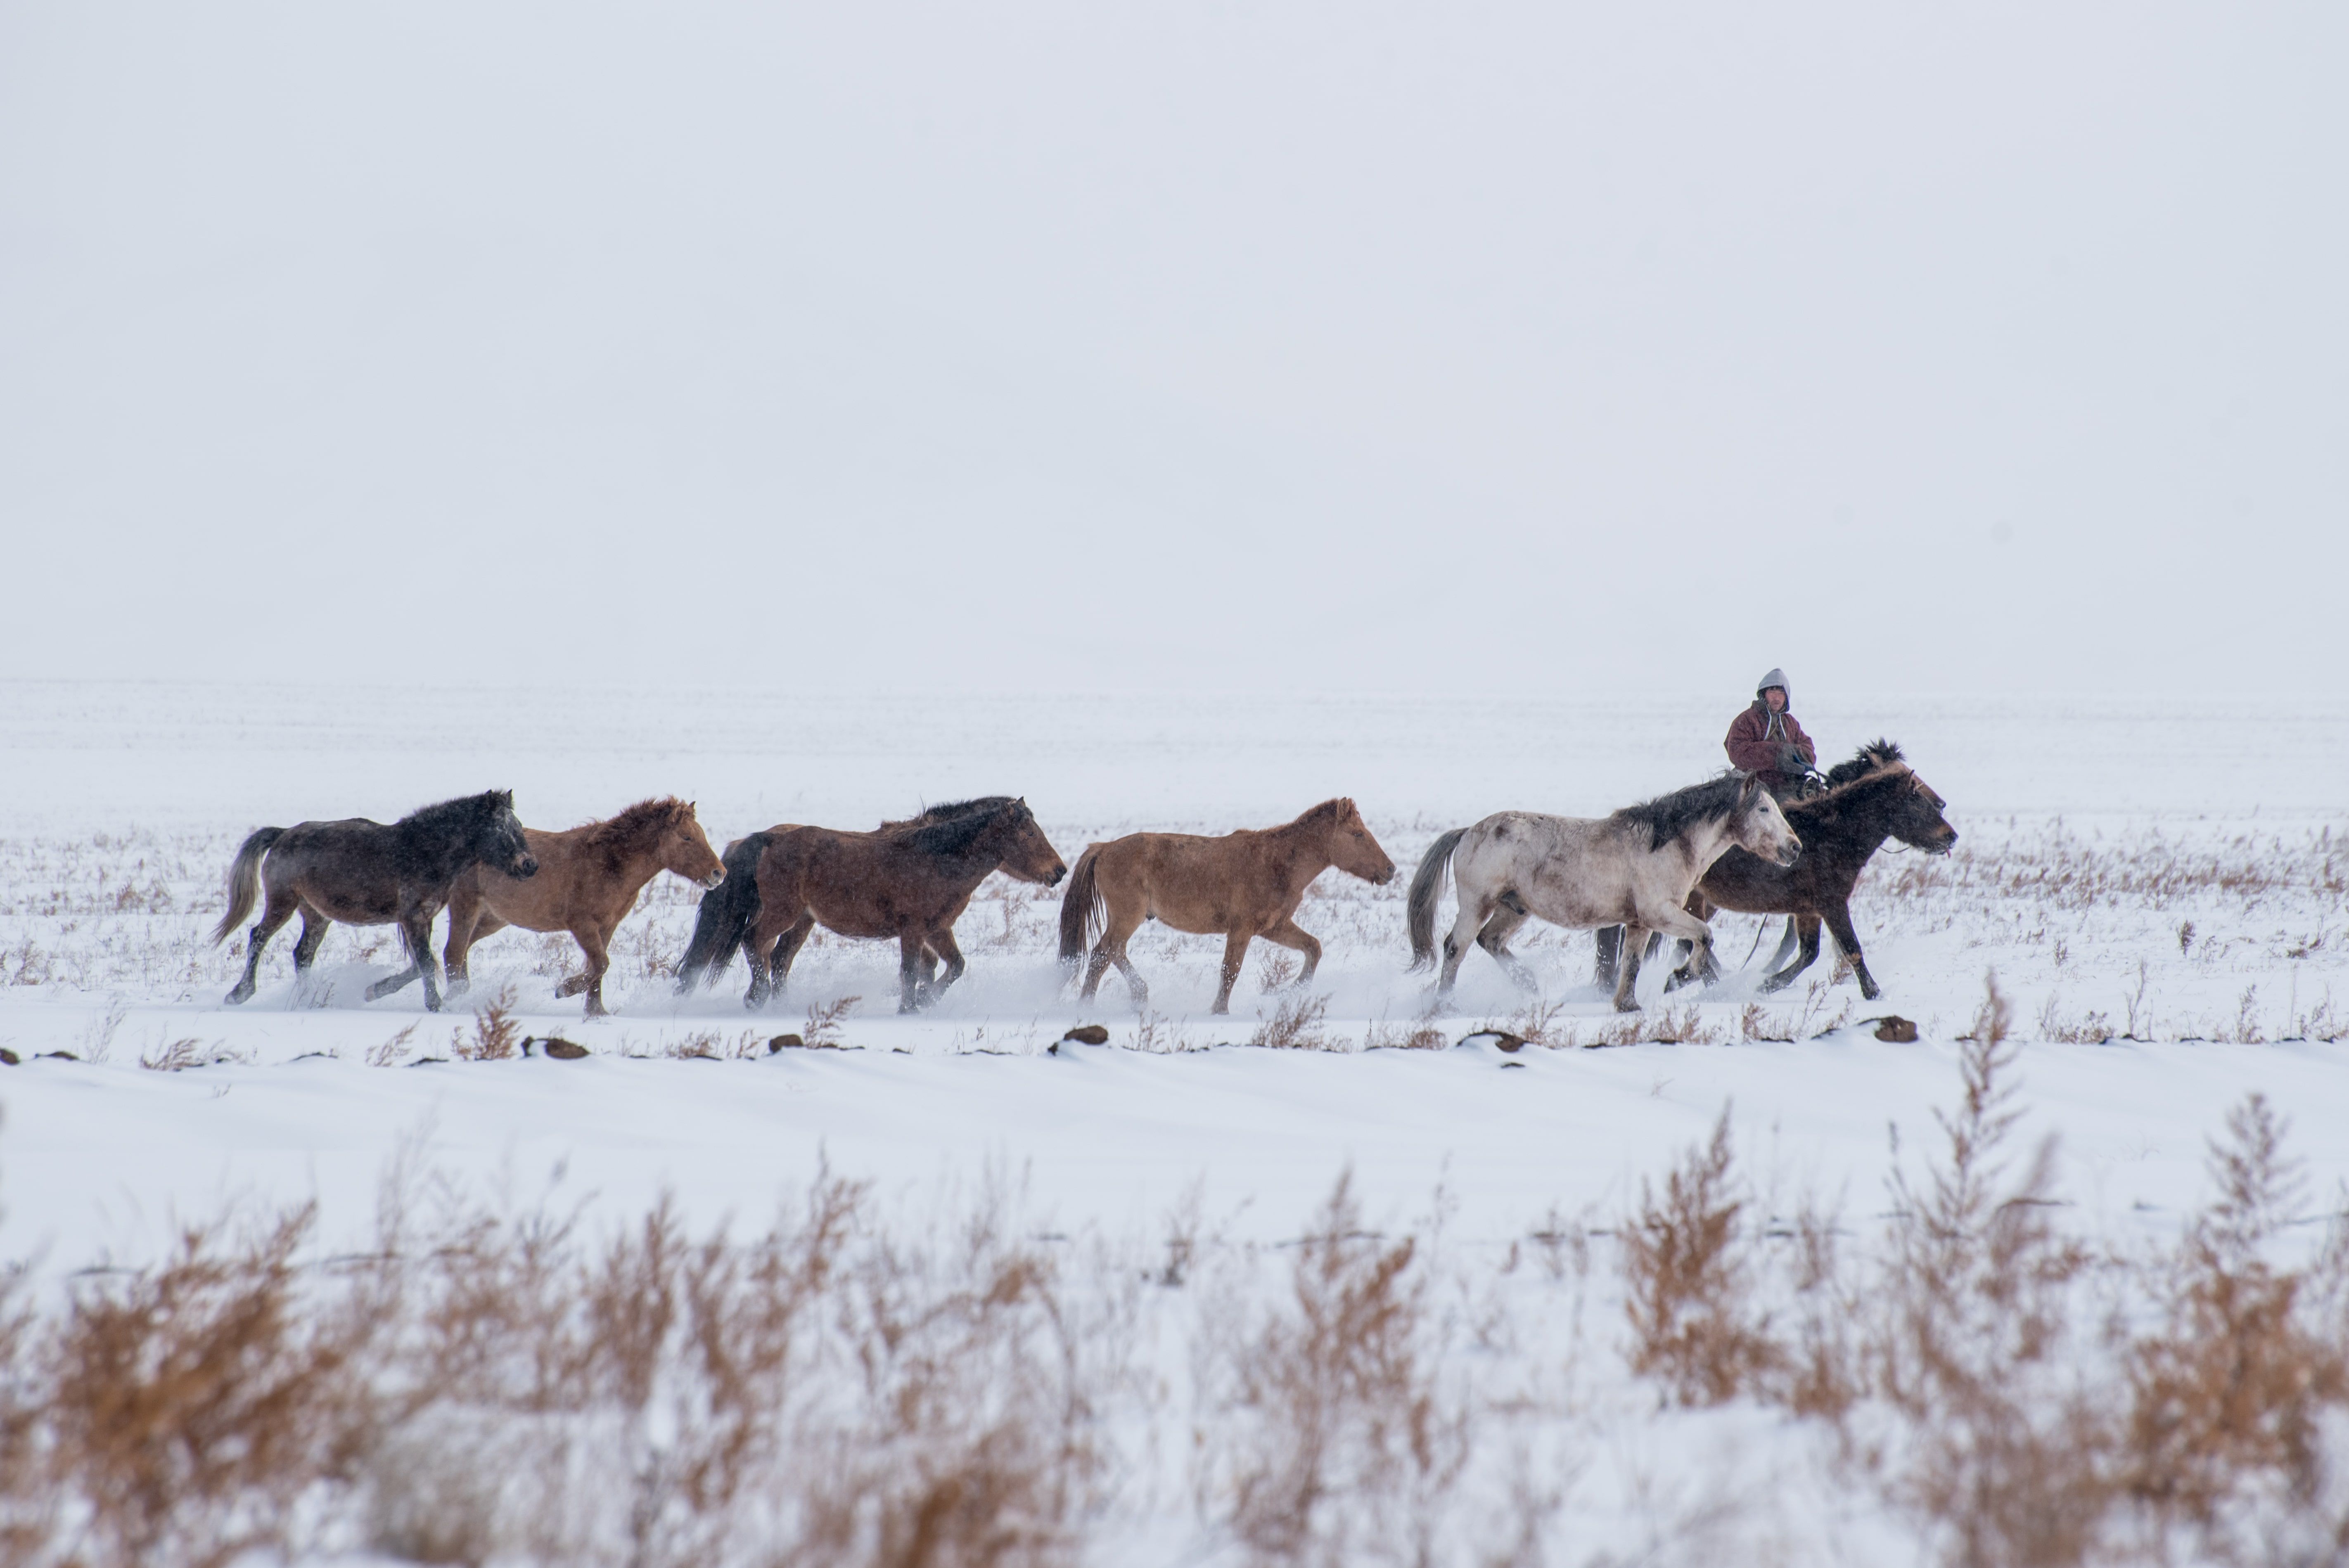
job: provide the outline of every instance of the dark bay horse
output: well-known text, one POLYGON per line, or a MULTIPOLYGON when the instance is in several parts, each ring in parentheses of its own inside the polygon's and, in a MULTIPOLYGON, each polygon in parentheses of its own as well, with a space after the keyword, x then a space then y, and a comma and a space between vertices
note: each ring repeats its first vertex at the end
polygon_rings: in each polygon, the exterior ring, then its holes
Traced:
POLYGON ((457 799, 418 810, 388 826, 367 819, 303 822, 290 829, 259 828, 244 841, 229 871, 230 908, 211 936, 216 945, 243 922, 265 887, 265 911, 250 934, 244 975, 225 998, 233 1006, 253 996, 264 946, 298 909, 304 924, 294 953, 297 977, 309 968, 331 923, 397 924, 411 965, 406 973, 373 983, 366 995, 371 1001, 422 976, 428 1009, 439 1010, 441 999, 430 947, 430 927, 456 878, 474 865, 491 865, 514 877, 528 878, 537 868, 507 789, 457 799))
POLYGON ((587 965, 582 974, 567 977, 555 990, 558 997, 585 993, 585 1016, 605 1015, 600 986, 609 965, 608 943, 648 882, 665 870, 709 890, 719 886, 727 872, 699 824, 693 804, 665 797, 639 801, 609 819, 564 831, 523 830, 538 868, 535 875, 518 879, 484 864, 470 868, 454 880, 449 893, 450 927, 443 959, 451 995, 469 988, 468 955, 471 944, 509 925, 536 932, 568 931, 579 944, 587 965))
MULTIPOLYGON (((1642 940, 1649 930, 1686 937, 1709 952, 1709 928, 1682 907, 1690 892, 1716 860, 1735 846, 1786 865, 1795 864, 1804 845, 1755 775, 1732 773, 1594 820, 1506 811, 1440 836, 1426 852, 1407 895, 1407 913, 1415 969, 1434 959, 1433 920, 1447 863, 1457 887, 1459 911, 1444 941, 1437 996, 1448 997, 1471 940, 1486 950, 1519 986, 1533 989, 1533 975, 1506 948, 1507 938, 1530 916, 1578 930, 1623 922, 1642 940)), ((1633 995, 1641 948, 1629 942, 1613 995, 1618 1011, 1638 1011, 1633 995)))
POLYGON ((1180 932, 1226 936, 1220 985, 1212 1012, 1225 1015, 1249 943, 1257 936, 1306 954, 1299 985, 1311 981, 1321 954, 1320 944, 1291 919, 1309 884, 1331 865, 1379 886, 1392 880, 1396 868, 1368 830, 1351 799, 1336 799, 1318 804, 1287 825, 1265 830, 1240 830, 1220 837, 1143 831, 1089 846, 1075 867, 1061 909, 1061 959, 1071 969, 1083 957, 1089 926, 1101 931, 1079 999, 1092 1000, 1108 966, 1116 965, 1137 1007, 1147 1004, 1147 986, 1126 956, 1126 942, 1143 922, 1154 917, 1180 932))
MULTIPOLYGON (((1947 853, 1959 837, 1943 814, 1947 802, 1907 765, 1899 746, 1880 738, 1829 770, 1825 793, 1785 806, 1785 816, 1806 847, 1800 863, 1788 870, 1735 850, 1714 863, 1688 899, 1689 912, 1707 920, 1714 910, 1790 916, 1785 938, 1769 964, 1775 968, 1800 941, 1799 961, 1766 974, 1758 989, 1775 993, 1805 971, 1818 956, 1822 922, 1851 964, 1865 999, 1875 1000, 1881 992, 1866 964, 1848 908, 1854 886, 1865 865, 1889 838, 1930 853, 1947 853)), ((1710 982, 1719 976, 1708 951, 1704 961, 1683 965, 1674 982, 1710 982)), ((1608 983, 1606 933, 1601 933, 1601 984, 1608 983)))
POLYGON ((715 978, 740 948, 751 971, 745 1006, 755 1009, 781 991, 795 956, 817 923, 847 937, 897 940, 901 949, 901 1013, 932 1005, 968 966, 951 931, 981 881, 998 869, 1020 881, 1054 886, 1067 870, 1023 800, 998 795, 934 807, 914 819, 864 832, 784 824, 730 844, 725 855, 726 882, 701 900, 693 937, 679 970, 680 994, 715 978), (941 959, 947 967, 934 981, 931 965, 941 959))

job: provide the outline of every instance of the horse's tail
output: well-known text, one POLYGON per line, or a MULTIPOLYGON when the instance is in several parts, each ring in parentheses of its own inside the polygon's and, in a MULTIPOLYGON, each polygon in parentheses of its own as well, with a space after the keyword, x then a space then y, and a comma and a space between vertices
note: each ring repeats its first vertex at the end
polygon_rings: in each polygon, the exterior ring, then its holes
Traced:
POLYGON ((682 995, 715 980, 730 964, 756 923, 761 908, 756 872, 771 834, 754 832, 730 846, 721 859, 727 874, 718 887, 705 893, 700 901, 693 936, 678 968, 678 992, 682 995))
POLYGON ((1418 970, 1430 966, 1435 960, 1434 917, 1446 871, 1456 847, 1468 830, 1464 828, 1441 834, 1431 845, 1415 873, 1407 896, 1408 928, 1413 957, 1410 969, 1418 970))
POLYGON ((1091 927, 1103 903, 1098 889, 1097 866, 1102 845, 1092 844, 1081 854, 1070 877, 1060 913, 1060 958, 1064 966, 1073 968, 1084 956, 1091 927))
POLYGON ((241 925, 254 909, 259 896, 260 865, 266 853, 286 830, 276 827, 264 827, 256 830, 245 839, 233 861, 228 875, 229 909, 212 933, 211 942, 215 946, 241 925))

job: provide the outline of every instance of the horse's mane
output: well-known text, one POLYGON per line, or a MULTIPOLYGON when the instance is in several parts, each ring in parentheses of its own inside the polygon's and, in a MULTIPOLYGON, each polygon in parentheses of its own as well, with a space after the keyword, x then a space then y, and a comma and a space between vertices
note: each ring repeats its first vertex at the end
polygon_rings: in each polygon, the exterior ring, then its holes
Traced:
POLYGON ((1906 761, 1901 748, 1888 739, 1880 738, 1860 748, 1852 758, 1837 764, 1826 771, 1826 777, 1830 788, 1851 782, 1884 768, 1906 761))
POLYGON ((611 870, 619 871, 630 858, 652 847, 658 840, 685 819, 693 808, 674 797, 649 798, 631 805, 611 818, 585 825, 581 843, 586 850, 599 853, 611 870))
POLYGON ((1914 778, 1897 745, 1880 740, 1862 748, 1857 757, 1828 770, 1829 788, 1806 799, 1785 801, 1784 809, 1791 820, 1798 816, 1806 823, 1820 824, 1836 820, 1844 808, 1897 781, 1914 778))
POLYGON ((967 850, 1006 810, 1018 804, 1014 797, 990 796, 932 806, 912 820, 884 822, 878 830, 905 846, 930 854, 953 855, 967 850))
POLYGON ((397 827, 412 834, 446 832, 460 835, 495 820, 502 813, 512 810, 512 790, 492 790, 471 796, 455 798, 415 810, 398 820, 397 827))
POLYGON ((1355 806, 1351 798, 1330 798, 1308 809, 1288 825, 1298 827, 1324 823, 1333 828, 1355 806))
POLYGON ((1736 807, 1748 775, 1733 771, 1615 811, 1612 818, 1648 827, 1651 833, 1651 852, 1657 851, 1696 823, 1728 816, 1736 807))

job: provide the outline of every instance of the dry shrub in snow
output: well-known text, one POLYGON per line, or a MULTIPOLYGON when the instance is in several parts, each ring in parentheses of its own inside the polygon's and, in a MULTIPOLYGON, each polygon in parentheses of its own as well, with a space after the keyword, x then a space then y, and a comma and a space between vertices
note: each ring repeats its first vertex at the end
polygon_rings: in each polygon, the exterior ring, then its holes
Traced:
POLYGON ((1213 1349, 1215 1363, 1201 1379, 1212 1390, 1218 1429, 1200 1455, 1202 1502, 1259 1562, 1340 1563, 1383 1560, 1430 1561, 1439 1508, 1468 1458, 1468 1415, 1440 1388, 1432 1354, 1428 1272, 1413 1267, 1420 1243, 1366 1235, 1350 1176, 1340 1180, 1311 1232, 1298 1245, 1287 1303, 1258 1314, 1237 1313, 1247 1327, 1213 1349))
POLYGON ((2349 1413, 2349 1233, 2298 1270, 2271 1258, 2297 1200, 2279 1120, 2257 1096, 2232 1112, 2210 1161, 2218 1195, 2169 1251, 2133 1259, 2096 1249, 2059 1225, 2052 1142, 2019 1154, 2010 1008, 1993 983, 1960 1057, 1961 1101, 1939 1120, 1942 1144, 1920 1175, 1894 1177, 1893 1209, 1873 1249, 1847 1249, 1831 1222, 1806 1210, 1771 1266, 1745 1237, 1725 1118, 1621 1229, 1631 1368, 1684 1404, 1751 1397, 1822 1423, 1845 1469, 1916 1523, 1940 1560, 1961 1568, 2168 1562, 2336 1563, 2349 1558, 2349 1477, 2340 1470, 2349 1413), (1793 1334, 1774 1339, 1764 1303, 1778 1303, 1793 1334))
POLYGON ((1343 1042, 1330 1038, 1321 1026, 1329 1004, 1330 996, 1293 994, 1279 1002, 1271 1016, 1262 1021, 1248 1041, 1249 1046, 1278 1049, 1333 1050, 1344 1048, 1343 1042))
POLYGON ((455 1057, 469 1061, 509 1060, 518 1053, 523 1032, 512 1011, 513 999, 509 989, 502 989, 475 1010, 473 1032, 470 1037, 460 1034, 453 1038, 450 1050, 455 1057))
POLYGON ((1640 1204, 1620 1229, 1628 1314, 1634 1336, 1630 1364, 1636 1372, 1661 1379, 1682 1404, 1710 1405, 1731 1399, 1780 1363, 1781 1353, 1760 1324, 1747 1321, 1754 1309, 1740 1220, 1747 1201, 1733 1190, 1729 1111, 1725 1106, 1706 1145, 1692 1151, 1668 1176, 1661 1198, 1642 1181, 1640 1204))

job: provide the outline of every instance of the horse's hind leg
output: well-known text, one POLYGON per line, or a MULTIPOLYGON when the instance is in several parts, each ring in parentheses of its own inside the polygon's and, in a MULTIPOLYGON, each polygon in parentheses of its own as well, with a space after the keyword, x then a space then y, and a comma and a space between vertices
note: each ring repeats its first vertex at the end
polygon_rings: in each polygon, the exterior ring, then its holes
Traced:
POLYGON ((1640 1011, 1634 994, 1648 933, 1638 925, 1626 925, 1620 949, 1620 958, 1613 996, 1613 1007, 1619 1013, 1630 1013, 1640 1011))
POLYGON ((300 907, 298 899, 271 887, 263 916, 249 932, 247 961, 243 975, 224 999, 228 1005, 240 1005, 251 998, 256 988, 257 969, 265 945, 300 907))
POLYGON ((607 941, 608 934, 595 926, 573 928, 572 934, 581 948, 587 967, 582 975, 567 979, 558 992, 559 996, 585 992, 585 1016, 593 1018, 607 1016, 600 987, 609 966, 607 941))
POLYGON ((1494 912, 1495 906, 1490 903, 1472 903, 1464 894, 1453 926, 1444 938, 1436 993, 1438 1001, 1448 998, 1454 989, 1461 962, 1494 912))
POLYGON ((1477 944, 1491 955, 1511 980, 1524 992, 1538 992, 1538 982, 1531 969, 1508 949, 1507 943, 1528 918, 1527 913, 1504 906, 1485 924, 1476 936, 1477 944))
POLYGON ((804 913, 783 932, 774 949, 772 983, 775 995, 781 995, 787 985, 789 975, 795 960, 812 933, 815 923, 813 914, 804 913))
POLYGON ((923 1005, 918 978, 925 938, 918 931, 907 929, 900 934, 901 954, 900 978, 901 989, 899 1014, 909 1014, 918 1011, 923 1005))
POLYGON ((967 971, 967 962, 949 928, 942 927, 928 934, 925 954, 925 976, 919 993, 923 1006, 934 1005, 967 971), (928 975, 931 950, 943 958, 946 965, 943 975, 933 982, 928 975))
POLYGON ((1140 923, 1138 917, 1124 914, 1112 904, 1101 936, 1088 962, 1084 980, 1078 1000, 1081 1003, 1092 1001, 1107 969, 1113 964, 1126 982, 1131 1001, 1137 1009, 1147 1006, 1148 987, 1127 956, 1126 944, 1140 923))
POLYGON ((1616 982, 1625 930, 1620 924, 1599 928, 1596 932, 1596 961, 1592 985, 1610 991, 1616 982))
POLYGON ((1237 930, 1227 934, 1217 996, 1210 1013, 1216 1015, 1228 1015, 1230 995, 1243 968, 1246 953, 1254 934, 1237 930))
POLYGON ((1305 954, 1303 967, 1294 985, 1300 988, 1309 985, 1314 976, 1322 954, 1321 945, 1316 938, 1295 924, 1293 918, 1284 917, 1273 926, 1258 934, 1266 940, 1305 954))
POLYGON ((301 991, 325 937, 332 924, 331 918, 305 902, 301 907, 303 926, 294 951, 297 992, 301 991))

